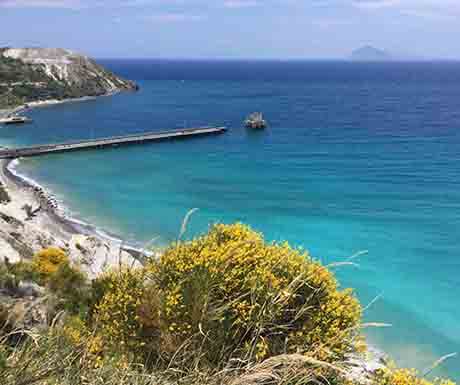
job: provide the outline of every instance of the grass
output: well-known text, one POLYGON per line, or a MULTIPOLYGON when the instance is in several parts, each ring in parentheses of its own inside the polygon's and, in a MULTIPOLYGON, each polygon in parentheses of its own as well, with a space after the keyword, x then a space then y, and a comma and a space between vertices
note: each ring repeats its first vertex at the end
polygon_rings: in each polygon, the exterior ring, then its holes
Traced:
MULTIPOLYGON (((301 355, 287 355, 275 357, 257 365, 249 366, 229 366, 220 371, 203 371, 191 370, 180 372, 176 369, 168 368, 147 369, 142 365, 126 362, 121 357, 108 359, 99 365, 95 359, 92 351, 88 348, 91 344, 87 341, 82 341, 79 345, 72 344, 66 336, 58 330, 58 326, 51 327, 43 334, 28 333, 26 339, 22 343, 12 347, 10 352, 0 351, 0 377, 2 385, 56 384, 63 385, 97 385, 108 384, 141 385, 198 384, 209 385, 226 384, 230 385, 271 384, 284 384, 288 385, 307 384, 326 384, 316 373, 323 363, 314 362, 301 355)), ((5 335, 4 340, 9 337, 5 335)))

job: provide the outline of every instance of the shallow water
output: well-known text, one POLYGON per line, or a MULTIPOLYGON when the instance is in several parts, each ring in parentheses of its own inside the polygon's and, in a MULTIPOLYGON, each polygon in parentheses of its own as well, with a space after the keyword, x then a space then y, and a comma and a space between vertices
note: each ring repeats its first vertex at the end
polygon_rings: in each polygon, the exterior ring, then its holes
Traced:
MULTIPOLYGON (((103 63, 141 84, 141 91, 77 103, 35 109, 30 114, 35 122, 29 126, 1 128, 0 141, 16 145, 113 135, 197 125, 226 124, 231 130, 222 136, 47 156, 21 161, 19 169, 55 192, 76 215, 132 242, 143 243, 158 234, 161 244, 177 237, 182 219, 190 208, 198 208, 189 225, 188 236, 205 231, 211 221, 243 221, 264 232, 268 239, 283 240, 306 247, 312 255, 327 263, 338 261, 363 250, 367 252, 355 260, 360 267, 340 267, 338 274, 343 285, 355 287, 364 304, 378 295, 383 295, 366 313, 367 320, 392 323, 394 327, 368 331, 369 339, 406 366, 428 367, 438 356, 460 350, 460 269, 459 248, 460 212, 460 65, 456 63, 356 64, 341 62, 210 62, 111 61, 103 63), (255 110, 263 111, 271 125, 266 131, 252 132, 240 127, 244 116, 255 110)), ((441 371, 460 380, 460 362, 458 358, 449 361, 441 371)))

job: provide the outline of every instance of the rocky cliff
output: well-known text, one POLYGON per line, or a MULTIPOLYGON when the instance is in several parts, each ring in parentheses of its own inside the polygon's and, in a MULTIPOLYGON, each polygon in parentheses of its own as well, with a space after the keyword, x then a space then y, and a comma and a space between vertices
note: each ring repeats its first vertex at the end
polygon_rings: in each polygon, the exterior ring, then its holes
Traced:
POLYGON ((122 79, 104 68, 88 57, 61 48, 0 48, 0 107, 7 107, 40 100, 75 98, 89 96, 99 96, 122 90, 134 90, 138 88, 134 82, 122 79))

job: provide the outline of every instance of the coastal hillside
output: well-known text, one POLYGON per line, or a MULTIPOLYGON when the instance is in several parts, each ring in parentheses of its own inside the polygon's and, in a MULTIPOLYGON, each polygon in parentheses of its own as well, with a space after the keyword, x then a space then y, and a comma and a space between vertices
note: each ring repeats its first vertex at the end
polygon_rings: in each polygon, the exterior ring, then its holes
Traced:
POLYGON ((121 90, 134 90, 138 87, 134 82, 120 78, 104 68, 88 57, 65 49, 57 48, 0 48, 0 108, 14 107, 26 103, 41 101, 106 95, 121 90))

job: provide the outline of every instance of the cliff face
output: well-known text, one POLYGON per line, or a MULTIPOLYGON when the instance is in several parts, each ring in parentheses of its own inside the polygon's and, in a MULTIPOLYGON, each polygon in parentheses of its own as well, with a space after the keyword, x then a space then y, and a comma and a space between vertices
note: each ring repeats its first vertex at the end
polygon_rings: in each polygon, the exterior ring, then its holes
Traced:
POLYGON ((105 69, 87 56, 80 55, 68 50, 57 48, 2 48, 0 52, 0 106, 10 106, 40 100, 74 98, 89 96, 99 96, 122 90, 134 90, 138 87, 134 82, 123 79, 105 69))

